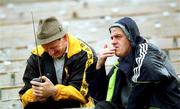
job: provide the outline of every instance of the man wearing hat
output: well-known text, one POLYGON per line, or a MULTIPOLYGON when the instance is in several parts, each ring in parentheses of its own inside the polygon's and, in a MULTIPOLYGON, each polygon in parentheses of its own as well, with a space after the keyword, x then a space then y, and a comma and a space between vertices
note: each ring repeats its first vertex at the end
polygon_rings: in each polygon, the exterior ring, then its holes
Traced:
POLYGON ((24 73, 23 80, 25 84, 23 88, 19 92, 22 104, 25 109, 58 109, 62 108, 83 107, 90 107, 94 105, 89 95, 88 84, 93 77, 97 59, 96 55, 93 49, 84 42, 69 34, 58 21, 55 17, 50 17, 45 19, 41 19, 38 26, 37 39, 38 47, 32 50, 32 54, 27 61, 27 65, 24 73), (32 81, 33 78, 38 78, 40 77, 44 82, 32 81))
POLYGON ((100 74, 95 82, 93 92, 92 96, 99 101, 94 109, 180 109, 180 84, 178 81, 178 77, 174 69, 169 62, 167 58, 166 54, 154 45, 147 42, 140 34, 138 27, 133 19, 128 17, 124 17, 111 25, 109 29, 111 41, 112 46, 114 47, 110 48, 106 44, 99 54, 99 56, 96 68, 97 68, 97 73, 100 74), (105 67, 105 63, 107 58, 115 55, 119 58, 108 74, 106 77, 105 67))

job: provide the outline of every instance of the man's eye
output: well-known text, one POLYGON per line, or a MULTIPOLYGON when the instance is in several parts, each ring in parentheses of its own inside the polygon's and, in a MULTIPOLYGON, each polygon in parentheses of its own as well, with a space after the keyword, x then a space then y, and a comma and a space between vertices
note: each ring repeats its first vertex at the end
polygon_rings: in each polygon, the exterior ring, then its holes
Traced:
POLYGON ((115 38, 122 38, 124 36, 120 35, 116 35, 118 36, 115 36, 115 38))
POLYGON ((51 47, 51 49, 54 49, 58 46, 53 46, 55 47, 51 47))
POLYGON ((115 38, 119 38, 121 36, 118 35, 116 36, 115 37, 115 38))

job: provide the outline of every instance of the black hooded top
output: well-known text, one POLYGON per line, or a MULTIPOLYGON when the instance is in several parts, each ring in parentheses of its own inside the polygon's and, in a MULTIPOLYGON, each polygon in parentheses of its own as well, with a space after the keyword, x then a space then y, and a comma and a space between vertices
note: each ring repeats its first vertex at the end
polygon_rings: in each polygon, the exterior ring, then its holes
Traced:
MULTIPOLYGON (((115 89, 113 94, 112 103, 115 104, 119 107, 127 107, 127 109, 147 109, 150 107, 155 107, 161 109, 180 109, 180 88, 178 85, 178 77, 175 72, 173 68, 168 61, 166 55, 158 48, 152 44, 148 43, 144 38, 140 36, 139 30, 134 20, 128 17, 124 17, 113 24, 110 28, 117 27, 121 28, 127 36, 131 43, 132 47, 132 52, 127 56, 123 58, 118 59, 119 63, 118 68, 116 79, 115 89), (131 90, 128 96, 128 101, 127 106, 123 106, 121 98, 122 96, 122 89, 128 85, 126 79, 132 85, 131 90), (122 26, 125 27, 126 33, 122 28, 122 26)), ((108 74, 108 76, 104 75, 106 74, 103 66, 101 69, 97 71, 100 75, 95 82, 93 91, 94 90, 93 94, 94 98, 100 101, 106 99, 106 95, 108 88, 108 83, 110 78, 114 71, 113 71, 115 67, 112 68, 108 74)))

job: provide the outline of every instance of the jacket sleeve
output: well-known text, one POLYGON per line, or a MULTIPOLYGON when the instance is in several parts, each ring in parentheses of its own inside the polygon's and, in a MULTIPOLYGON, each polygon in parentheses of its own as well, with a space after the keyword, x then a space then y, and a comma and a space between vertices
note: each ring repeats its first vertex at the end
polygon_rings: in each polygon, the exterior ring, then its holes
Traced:
POLYGON ((90 94, 96 102, 102 101, 106 99, 107 90, 108 84, 108 77, 106 75, 105 66, 104 66, 100 69, 96 70, 96 76, 95 74, 94 79, 90 82, 89 91, 90 89, 90 94))
MULTIPOLYGON (((150 97, 152 98, 153 91, 157 91, 157 87, 159 91, 159 89, 164 89, 162 84, 166 84, 165 82, 171 81, 171 75, 164 63, 165 61, 160 54, 156 53, 147 53, 144 59, 145 60, 139 61, 139 63, 133 70, 132 82, 134 83, 132 89, 131 93, 128 100, 128 109, 143 109, 148 106, 150 105, 150 97), (143 63, 140 63, 141 62, 143 63)), ((135 60, 138 61, 138 60, 139 59, 135 60)), ((136 63, 138 63, 137 61, 136 63)), ((140 60, 140 57, 139 58, 140 60)))
POLYGON ((27 63, 25 71, 23 77, 23 81, 25 85, 23 87, 19 92, 20 98, 24 107, 25 106, 30 102, 34 102, 35 101, 35 97, 33 96, 30 82, 33 78, 38 78, 39 76, 38 68, 34 66, 36 66, 37 65, 35 56, 33 55, 31 55, 29 59, 28 58, 27 63))
POLYGON ((34 95, 33 94, 33 90, 32 89, 28 89, 23 95, 20 95, 21 101, 24 108, 29 102, 35 102, 36 99, 34 95))
POLYGON ((171 74, 170 67, 172 66, 168 66, 165 64, 169 62, 167 62, 167 58, 162 52, 155 50, 148 50, 146 55, 144 55, 144 59, 140 54, 140 56, 136 58, 136 65, 133 70, 133 72, 132 81, 136 83, 145 83, 154 82, 158 82, 165 79, 170 79, 172 75, 171 74))
POLYGON ((70 86, 59 85, 61 84, 54 86, 59 90, 57 92, 53 97, 54 100, 56 101, 70 99, 80 101, 82 103, 86 103, 86 101, 84 97, 82 95, 77 89, 72 86, 68 85, 70 86))
POLYGON ((151 95, 153 91, 152 88, 153 90, 153 85, 149 83, 137 83, 139 84, 134 84, 133 88, 132 89, 131 93, 128 100, 128 105, 127 109, 147 109, 147 108, 150 104, 149 105, 150 101, 150 97, 152 97, 151 95))

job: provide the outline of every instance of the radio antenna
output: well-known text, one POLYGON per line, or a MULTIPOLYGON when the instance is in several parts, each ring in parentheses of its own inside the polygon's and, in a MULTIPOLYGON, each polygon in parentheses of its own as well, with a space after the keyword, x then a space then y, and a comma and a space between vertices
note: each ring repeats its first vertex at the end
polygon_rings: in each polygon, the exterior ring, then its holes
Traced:
MULTIPOLYGON (((38 49, 37 38, 35 30, 35 26, 34 21, 33 12, 31 12, 32 17, 33 29, 35 39, 34 37, 35 41, 35 43, 37 55, 39 55, 39 54, 38 49)), ((42 83, 42 78, 41 80, 42 74, 41 69, 39 56, 38 57, 38 67, 40 75, 40 79, 42 83)))

